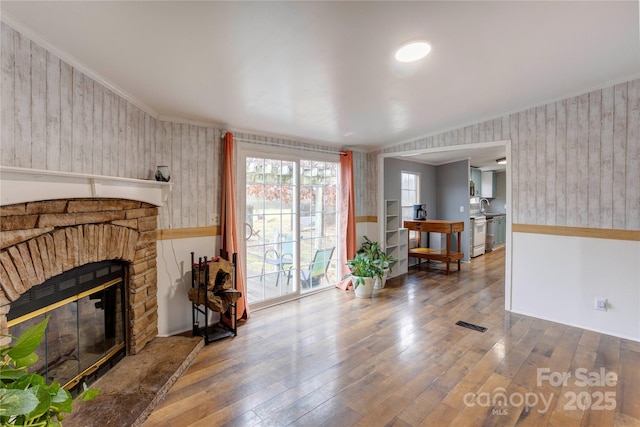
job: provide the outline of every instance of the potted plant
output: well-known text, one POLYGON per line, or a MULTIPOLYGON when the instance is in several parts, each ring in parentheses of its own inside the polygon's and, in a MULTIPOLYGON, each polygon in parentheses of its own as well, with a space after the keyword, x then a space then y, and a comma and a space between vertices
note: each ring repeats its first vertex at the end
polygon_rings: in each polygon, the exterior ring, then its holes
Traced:
POLYGON ((373 292, 374 282, 377 277, 381 277, 383 273, 382 269, 379 267, 379 263, 374 260, 369 253, 363 252, 357 252, 354 258, 347 261, 347 265, 352 272, 344 277, 345 278, 350 277, 354 287, 356 297, 363 298, 371 297, 373 292))
MULTIPOLYGON (((38 356, 34 353, 43 338, 49 317, 43 321, 27 329, 9 346, 0 345, 0 401, 0 426, 62 426, 62 421, 65 413, 71 413, 73 400, 69 392, 62 388, 58 382, 47 385, 43 377, 35 373, 29 373, 28 367, 38 361, 38 356)), ((76 399, 92 400, 100 391, 86 388, 76 399)))
POLYGON ((376 289, 380 289, 385 287, 386 282, 388 274, 392 272, 392 264, 398 261, 398 259, 390 255, 388 255, 383 250, 379 255, 378 260, 383 271, 383 275, 377 280, 376 285, 376 289))
POLYGON ((381 249, 379 242, 372 241, 366 236, 364 236, 364 242, 358 252, 361 252, 369 254, 375 263, 382 269, 383 273, 377 277, 374 285, 374 289, 379 289, 384 288, 388 274, 392 271, 391 266, 394 263, 398 261, 398 259, 388 254, 381 249))

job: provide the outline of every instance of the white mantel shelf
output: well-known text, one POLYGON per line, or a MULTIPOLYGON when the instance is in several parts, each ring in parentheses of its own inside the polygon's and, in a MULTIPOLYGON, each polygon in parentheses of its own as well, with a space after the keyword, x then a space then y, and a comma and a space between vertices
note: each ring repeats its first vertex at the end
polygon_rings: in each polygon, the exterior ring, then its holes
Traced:
POLYGON ((114 198, 135 200, 161 206, 165 204, 172 187, 171 183, 137 179, 75 173, 0 166, 0 206, 37 201, 61 199, 82 198, 114 198))

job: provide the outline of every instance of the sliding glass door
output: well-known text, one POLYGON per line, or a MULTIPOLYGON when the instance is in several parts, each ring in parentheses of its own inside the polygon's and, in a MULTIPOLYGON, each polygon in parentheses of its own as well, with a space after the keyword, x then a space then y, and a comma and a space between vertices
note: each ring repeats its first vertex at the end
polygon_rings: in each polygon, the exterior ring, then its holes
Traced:
POLYGON ((245 221, 244 239, 248 300, 252 306, 265 305, 299 296, 300 294, 331 286, 337 281, 337 244, 338 240, 337 191, 338 163, 254 153, 248 153, 240 158, 244 166, 244 182, 245 196, 242 205, 245 221))
POLYGON ((337 245, 338 239, 337 188, 338 164, 334 163, 305 160, 300 160, 300 213, 299 217, 300 229, 299 237, 300 249, 300 267, 299 282, 301 286, 301 292, 307 292, 319 287, 323 287, 333 284, 337 281, 337 245))

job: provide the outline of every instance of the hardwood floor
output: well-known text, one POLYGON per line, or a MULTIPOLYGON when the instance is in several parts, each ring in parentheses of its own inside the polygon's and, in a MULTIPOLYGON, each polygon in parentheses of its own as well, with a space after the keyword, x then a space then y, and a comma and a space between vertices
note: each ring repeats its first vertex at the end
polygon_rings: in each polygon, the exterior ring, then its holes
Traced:
POLYGON ((463 265, 461 272, 448 275, 425 266, 412 268, 409 275, 388 281, 386 289, 376 291, 371 300, 356 299, 352 293, 334 289, 292 302, 252 313, 251 319, 239 328, 239 336, 207 346, 143 425, 148 426, 448 426, 543 426, 547 425, 640 426, 640 343, 504 311, 504 250, 498 250, 463 265), (601 371, 617 375, 617 381, 609 380, 609 385, 594 382, 601 371), (484 333, 454 325, 460 320, 487 327, 484 333), (564 385, 555 381, 563 373, 571 373, 564 385), (592 383, 583 385, 584 376, 591 375, 592 383))

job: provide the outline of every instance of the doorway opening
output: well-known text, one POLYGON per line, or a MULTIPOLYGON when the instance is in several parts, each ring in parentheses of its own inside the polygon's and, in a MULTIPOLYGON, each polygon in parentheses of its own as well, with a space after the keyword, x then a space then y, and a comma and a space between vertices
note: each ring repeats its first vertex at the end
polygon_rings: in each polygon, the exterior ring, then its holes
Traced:
MULTIPOLYGON (((379 179, 378 183, 379 205, 378 218, 384 218, 384 199, 399 199, 398 195, 390 194, 384 190, 394 178, 388 174, 398 174, 398 181, 401 170, 390 169, 385 171, 385 164, 387 159, 396 159, 406 164, 406 162, 436 166, 466 162, 468 166, 464 168, 466 172, 461 172, 460 181, 461 191, 466 191, 466 203, 462 202, 456 205, 456 212, 463 212, 466 217, 465 224, 465 230, 470 230, 470 213, 473 201, 469 191, 469 184, 471 180, 470 166, 481 166, 483 170, 490 170, 489 165, 496 169, 503 169, 505 176, 505 200, 504 204, 505 218, 505 233, 504 237, 505 257, 505 309, 511 310, 511 259, 512 254, 511 233, 512 220, 511 199, 511 140, 505 140, 425 149, 379 154, 378 159, 379 179), (507 159, 506 165, 499 167, 496 160, 503 157, 507 159), (481 165, 476 159, 482 159, 487 165, 481 165)), ((420 203, 427 204, 427 211, 434 212, 434 206, 436 197, 433 193, 429 199, 421 198, 420 203)), ((384 225, 379 222, 380 235, 384 235, 384 225)), ((463 237, 463 245, 467 246, 468 234, 463 237)), ((448 219, 446 218, 436 218, 430 214, 429 219, 448 219)), ((428 179, 428 174, 423 174, 423 179, 428 179)), ((465 259, 469 260, 468 253, 465 259)))

